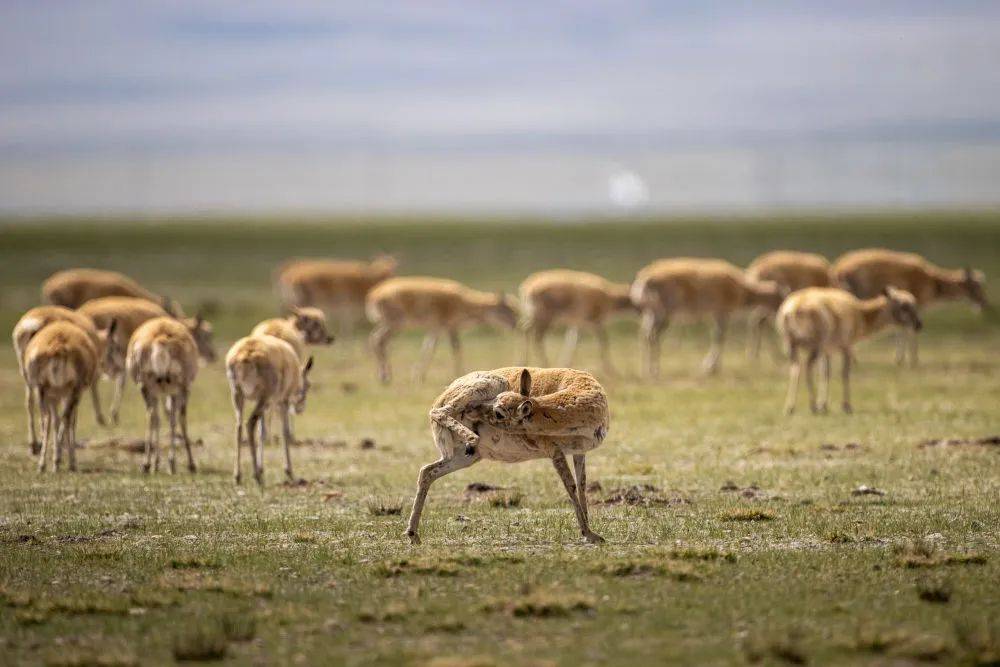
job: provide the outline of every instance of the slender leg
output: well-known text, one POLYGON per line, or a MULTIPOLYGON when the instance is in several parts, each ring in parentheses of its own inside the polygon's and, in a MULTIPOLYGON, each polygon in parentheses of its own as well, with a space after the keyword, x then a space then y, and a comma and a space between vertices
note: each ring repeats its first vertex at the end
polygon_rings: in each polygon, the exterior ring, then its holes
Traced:
POLYGON ((125 374, 123 370, 115 378, 115 389, 112 399, 112 403, 110 417, 112 425, 117 426, 119 422, 120 409, 125 381, 125 374))
POLYGON ((552 461, 556 471, 564 485, 575 511, 582 536, 590 543, 601 543, 605 541, 590 529, 586 512, 582 507, 577 492, 577 486, 569 467, 564 454, 560 451, 553 456, 552 461))
POLYGON ((643 363, 647 376, 654 379, 660 376, 660 341, 661 335, 667 324, 665 319, 652 310, 646 310, 643 314, 640 329, 641 340, 640 345, 644 352, 643 363))
POLYGON ((576 487, 578 500, 584 516, 587 520, 589 526, 589 517, 587 497, 587 489, 585 455, 581 454, 574 454, 573 458, 576 480, 576 487))
POLYGON ((170 475, 176 474, 176 449, 177 427, 177 403, 176 396, 170 395, 165 398, 165 410, 167 413, 169 424, 169 456, 168 460, 170 475))
POLYGON ((76 450, 76 425, 80 396, 80 391, 75 391, 68 399, 63 418, 66 432, 65 439, 67 449, 69 470, 73 472, 77 471, 76 450))
POLYGON ((598 322, 593 325, 594 333, 598 343, 602 367, 604 374, 613 377, 618 375, 611 358, 609 341, 606 329, 602 323, 598 322))
POLYGON ((61 467, 63 452, 63 447, 66 435, 64 413, 59 410, 59 402, 54 400, 51 410, 51 416, 54 426, 54 457, 53 468, 54 472, 59 472, 61 467))
POLYGON ((383 322, 378 324, 373 330, 370 335, 370 346, 376 358, 378 370, 378 378, 384 384, 388 384, 391 379, 391 370, 387 353, 387 345, 394 332, 390 326, 383 322))
POLYGON ((801 363, 798 346, 791 342, 789 352, 790 365, 789 368, 789 383, 784 410, 785 414, 790 415, 794 413, 801 372, 801 363))
POLYGON ((451 458, 443 458, 433 463, 423 466, 419 472, 417 490, 412 507, 405 536, 409 538, 412 544, 419 544, 418 527, 422 512, 430 486, 436 480, 443 476, 472 465, 480 460, 478 449, 472 449, 470 454, 466 450, 458 449, 451 458))
POLYGON ((823 353, 820 358, 820 365, 822 374, 820 384, 817 411, 825 414, 828 410, 828 401, 830 388, 831 366, 831 359, 829 353, 823 353))
POLYGON ((810 408, 813 413, 818 413, 818 408, 816 397, 816 391, 814 379, 814 370, 815 364, 819 356, 818 350, 813 349, 809 351, 806 361, 805 373, 806 377, 806 383, 809 399, 810 408))
POLYGON ((907 343, 906 338, 906 330, 899 330, 896 334, 896 343, 895 360, 896 364, 901 366, 905 363, 906 353, 906 347, 907 343))
POLYGON ((266 408, 264 400, 260 399, 256 404, 248 422, 247 429, 249 440, 249 445, 253 461, 255 478, 259 485, 263 487, 263 439, 266 435, 263 423, 263 415, 266 408), (258 444, 256 435, 259 428, 261 431, 261 440, 258 444))
POLYGON ((462 353, 461 343, 458 331, 453 329, 449 331, 449 337, 454 363, 454 372, 456 376, 460 376, 463 372, 464 367, 462 353))
POLYGON ((188 431, 188 426, 187 411, 189 396, 189 391, 185 388, 180 395, 179 407, 180 417, 180 427, 181 437, 185 447, 187 455, 189 472, 195 473, 197 469, 193 456, 188 431))
POLYGON ((842 407, 844 412, 849 414, 853 412, 850 396, 850 375, 852 359, 850 349, 845 348, 842 354, 843 358, 842 367, 843 399, 842 407))
POLYGON ((99 394, 99 379, 97 379, 91 385, 90 389, 96 421, 99 426, 106 427, 108 424, 102 410, 99 394))
POLYGON ((535 320, 532 335, 533 342, 536 352, 538 361, 541 367, 549 367, 549 361, 545 347, 545 336, 550 326, 549 322, 535 320))
POLYGON ((234 389, 233 394, 233 401, 236 423, 236 432, 233 476, 235 484, 240 484, 242 480, 241 469, 241 451, 244 441, 244 396, 238 389, 234 389))
POLYGON ((579 326, 569 326, 565 333, 563 348, 560 357, 560 366, 565 367, 571 366, 576 349, 578 345, 579 335, 579 326))
POLYGON ((439 333, 436 331, 429 331, 425 336, 422 345, 420 359, 414 368, 413 377, 416 382, 424 382, 428 368, 431 362, 439 340, 439 333))
POLYGON ((754 361, 759 360, 763 331, 766 324, 767 312, 760 308, 755 308, 750 314, 748 321, 748 345, 747 350, 749 358, 754 361))
POLYGON ((38 400, 40 411, 40 418, 42 430, 42 439, 40 445, 38 463, 38 473, 45 473, 47 453, 53 425, 53 421, 49 404, 49 400, 40 390, 38 400))
POLYGON ((36 428, 36 395, 34 390, 31 386, 26 384, 25 393, 25 406, 27 414, 29 441, 29 446, 32 453, 35 454, 41 446, 38 439, 38 434, 36 428))
POLYGON ((159 463, 159 400, 148 387, 143 386, 141 391, 147 410, 147 432, 145 452, 146 456, 142 469, 143 473, 149 473, 152 468, 158 471, 159 463), (155 469, 153 466, 154 456, 155 454, 155 469))
POLYGON ((913 368, 918 367, 918 335, 916 331, 908 328, 907 333, 909 345, 910 365, 913 368))
POLYGON ((284 444, 285 462, 285 473, 288 481, 294 481, 290 451, 290 443, 294 440, 291 427, 290 420, 291 420, 289 406, 287 405, 279 405, 282 417, 282 428, 284 444))
POLYGON ((711 339, 711 346, 708 354, 703 361, 703 370, 709 374, 714 374, 719 370, 721 363, 721 355, 724 342, 727 322, 727 318, 723 315, 720 315, 715 318, 711 339))
POLYGON ((532 338, 535 324, 532 318, 526 318, 520 322, 520 328, 523 333, 523 346, 521 362, 523 366, 528 366, 530 362, 532 338))

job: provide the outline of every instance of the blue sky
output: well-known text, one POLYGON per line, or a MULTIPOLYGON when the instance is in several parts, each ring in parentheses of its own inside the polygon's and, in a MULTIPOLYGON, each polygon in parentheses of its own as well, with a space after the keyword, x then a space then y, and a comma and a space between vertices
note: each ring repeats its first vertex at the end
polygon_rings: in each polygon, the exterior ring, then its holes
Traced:
MULTIPOLYGON (((49 195, 61 207, 88 206, 93 169, 129 188, 141 182, 151 201, 170 204, 161 179, 165 169, 185 169, 174 158, 213 160, 241 156, 260 169, 260 182, 280 180, 287 163, 297 156, 372 156, 350 178, 397 183, 399 201, 434 185, 413 180, 424 170, 414 156, 449 156, 448 173, 464 174, 463 157, 513 153, 559 155, 559 188, 574 178, 573 156, 583 165, 630 163, 636 154, 855 142, 1000 142, 1000 2, 851 1, 833 2, 642 2, 583 0, 572 2, 254 2, 2 0, 0 4, 0 208, 44 206, 49 195), (410 162, 388 164, 388 155, 410 162)), ((479 186, 484 201, 499 202, 517 190, 488 192, 490 183, 519 176, 485 163, 479 186)), ((993 157, 974 155, 976 178, 985 183, 993 157)), ((299 189, 276 203, 310 198, 299 189)), ((941 155, 934 168, 947 172, 950 155, 941 155)), ((234 201, 239 190, 260 187, 231 183, 234 201)), ((924 182, 906 182, 909 191, 922 191, 924 182)), ((653 200, 664 191, 653 182, 653 200)), ((110 191, 100 206, 115 202, 110 191)))

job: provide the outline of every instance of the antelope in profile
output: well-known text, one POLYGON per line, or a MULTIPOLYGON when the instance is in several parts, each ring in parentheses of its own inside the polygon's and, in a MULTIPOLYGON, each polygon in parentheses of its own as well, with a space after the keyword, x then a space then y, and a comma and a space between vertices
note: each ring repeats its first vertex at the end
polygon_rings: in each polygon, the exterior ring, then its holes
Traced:
POLYGON ((160 414, 159 410, 161 401, 169 422, 169 474, 176 474, 176 444, 178 424, 187 455, 189 472, 195 473, 196 469, 188 433, 187 409, 191 386, 197 376, 199 365, 199 352, 197 344, 187 325, 170 317, 159 317, 147 321, 137 328, 128 346, 127 370, 130 377, 140 388, 147 410, 147 432, 143 472, 158 471, 160 460, 159 437, 160 414))
MULTIPOLYGON (((763 254, 752 261, 746 270, 746 277, 758 282, 767 281, 774 282, 788 294, 809 287, 830 287, 830 262, 820 254, 792 251, 774 251, 763 254)), ((753 360, 759 357, 763 331, 769 320, 772 321, 777 310, 759 306, 752 309, 749 316, 748 354, 753 360)))
POLYGON ((303 413, 310 385, 309 374, 314 363, 311 356, 303 365, 290 344, 274 336, 261 335, 242 338, 233 345, 226 357, 227 378, 230 386, 236 419, 236 442, 234 464, 234 481, 241 484, 241 451, 244 443, 248 442, 256 481, 263 486, 263 444, 267 436, 265 413, 270 409, 281 414, 285 456, 285 473, 288 480, 294 480, 289 446, 293 439, 290 416, 292 409, 297 414, 303 413), (244 408, 246 400, 257 401, 248 421, 244 422, 244 408), (260 439, 255 438, 259 430, 260 439))
POLYGON ((55 321, 44 327, 28 341, 23 354, 24 378, 30 392, 37 394, 40 409, 43 434, 39 455, 38 470, 44 473, 48 447, 54 446, 53 471, 59 471, 64 447, 68 450, 69 470, 76 471, 75 435, 78 403, 81 395, 96 379, 99 369, 98 350, 89 334, 69 321, 55 321))
POLYGON ((116 296, 137 298, 163 305, 174 314, 179 314, 172 302, 146 289, 133 279, 119 272, 95 269, 78 268, 56 272, 42 283, 42 297, 44 302, 69 308, 76 309, 88 301, 98 298, 116 296))
POLYGON ((681 315, 712 318, 714 322, 711 347, 703 363, 703 369, 710 374, 719 369, 726 328, 729 317, 738 310, 757 307, 763 307, 776 310, 786 294, 776 283, 769 281, 758 281, 748 277, 737 267, 723 260, 694 258, 661 259, 640 270, 631 288, 632 301, 642 313, 640 346, 644 349, 643 365, 647 376, 658 377, 660 336, 672 318, 681 315))
POLYGON ((368 262, 349 260, 319 259, 305 259, 289 261, 275 272, 275 284, 283 303, 289 307, 319 307, 338 323, 341 338, 346 340, 351 328, 364 320, 366 296, 373 287, 394 275, 398 263, 392 256, 380 255, 368 262))
MULTIPOLYGON (((162 306, 144 299, 125 297, 105 297, 88 301, 76 311, 90 318, 98 329, 105 329, 114 320, 117 324, 115 335, 109 338, 107 354, 105 358, 104 374, 116 383, 110 410, 111 423, 117 425, 125 382, 126 356, 129 342, 134 333, 142 324, 151 319, 171 316, 162 306)), ((177 320, 188 329, 195 341, 200 355, 207 362, 215 361, 212 326, 199 315, 194 318, 183 318, 177 320)))
POLYGON ((917 332, 922 328, 915 297, 907 291, 887 287, 883 294, 872 299, 862 300, 841 289, 833 288, 809 288, 793 293, 782 305, 776 317, 776 326, 788 350, 791 364, 785 412, 790 415, 794 410, 802 367, 801 352, 806 352, 805 370, 811 410, 815 413, 826 413, 830 381, 830 356, 834 351, 842 354, 843 410, 849 414, 852 410, 850 395, 850 376, 852 360, 852 348, 855 343, 892 324, 917 332), (823 380, 817 401, 813 380, 813 368, 817 359, 822 359, 823 380))
POLYGON ((366 309, 374 328, 370 336, 370 343, 377 360, 379 379, 384 383, 390 382, 391 374, 387 348, 389 340, 404 327, 422 327, 428 330, 423 343, 421 357, 413 372, 417 380, 423 380, 441 334, 447 332, 451 344, 456 374, 462 373, 462 358, 459 331, 463 328, 480 323, 488 323, 513 329, 517 323, 517 313, 514 301, 500 292, 492 294, 475 290, 453 280, 422 277, 391 278, 373 289, 368 295, 366 309))
POLYGON ((431 484, 441 477, 484 460, 513 463, 542 458, 550 459, 573 505, 582 536, 589 543, 600 543, 605 540, 590 529, 586 491, 586 454, 602 444, 608 432, 609 414, 607 397, 600 383, 591 374, 571 369, 547 369, 514 367, 471 373, 457 379, 436 399, 430 412, 431 433, 441 459, 420 469, 416 494, 405 534, 415 545, 419 543, 418 529, 422 511, 431 484), (572 454, 576 475, 575 482, 566 458, 572 454))
MULTIPOLYGON (((67 322, 76 326, 87 334, 96 350, 99 364, 104 364, 108 340, 108 332, 98 330, 90 318, 77 312, 61 306, 40 306, 29 310, 20 318, 13 329, 12 340, 20 374, 26 380, 26 372, 24 360, 25 351, 30 340, 40 331, 50 324, 57 322, 67 322)), ((37 433, 35 416, 37 396, 26 382, 25 404, 28 424, 29 443, 32 453, 40 447, 37 433)), ((97 381, 90 384, 95 416, 98 424, 104 426, 106 422, 101 407, 97 381)))
POLYGON ((544 336, 553 324, 565 324, 567 328, 560 366, 570 366, 577 345, 580 328, 585 327, 591 329, 597 338, 604 372, 609 375, 616 375, 610 356, 608 339, 605 323, 611 316, 618 313, 636 312, 629 295, 629 285, 613 283, 591 273, 568 270, 548 270, 529 275, 520 285, 522 316, 521 326, 525 333, 524 360, 527 364, 533 343, 542 366, 549 366, 544 344, 544 336))
MULTIPOLYGON (((832 275, 836 285, 863 299, 876 297, 890 286, 910 292, 915 298, 918 308, 922 309, 935 301, 968 298, 980 311, 988 307, 984 288, 985 277, 982 271, 969 268, 957 269, 946 269, 939 267, 917 254, 899 252, 878 248, 853 251, 841 256, 832 267, 832 275)), ((911 366, 916 366, 918 362, 918 341, 913 329, 904 329, 897 340, 896 363, 905 364, 908 347, 911 366)))

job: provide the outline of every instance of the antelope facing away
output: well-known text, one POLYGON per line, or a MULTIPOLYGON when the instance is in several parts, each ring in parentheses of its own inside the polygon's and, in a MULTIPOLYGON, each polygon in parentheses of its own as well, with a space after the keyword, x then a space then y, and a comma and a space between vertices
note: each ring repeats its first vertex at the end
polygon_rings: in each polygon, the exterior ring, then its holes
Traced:
MULTIPOLYGON (((75 311, 61 306, 40 306, 29 310, 20 318, 13 329, 12 338, 20 374, 26 379, 24 356, 28 343, 40 331, 53 322, 69 322, 85 332, 97 351, 99 365, 104 363, 108 340, 108 332, 98 330, 90 318, 75 311)), ((34 453, 40 446, 37 433, 35 416, 37 396, 26 382, 25 404, 27 415, 30 448, 34 453)), ((96 420, 102 427, 106 423, 101 407, 96 380, 90 386, 96 420)))
MULTIPOLYGON (((788 294, 809 287, 830 287, 830 263, 826 258, 818 254, 794 251, 774 251, 763 254, 752 261, 746 270, 747 277, 758 282, 765 281, 774 282, 788 294)), ((773 320, 777 308, 771 309, 761 306, 751 309, 749 317, 748 353, 753 360, 759 357, 763 331, 769 320, 773 320)))
POLYGON ((655 377, 659 375, 660 337, 670 320, 676 316, 711 317, 714 321, 711 348, 703 363, 704 371, 714 374, 719 368, 726 327, 729 317, 737 311, 758 306, 776 310, 786 294, 776 283, 769 281, 758 281, 748 277, 737 267, 723 260, 695 258, 677 258, 657 260, 639 271, 631 289, 632 301, 642 313, 641 346, 644 351, 644 370, 648 376, 655 377))
POLYGON ((299 359, 304 359, 307 345, 331 345, 334 341, 334 337, 328 333, 326 325, 326 317, 322 310, 312 307, 293 307, 291 315, 286 318, 276 318, 265 320, 256 325, 250 335, 273 335, 287 342, 294 348, 299 359))
POLYGON ((852 360, 852 347, 858 341, 893 323, 916 332, 923 327, 918 313, 916 299, 907 291, 886 287, 884 294, 871 299, 861 300, 843 290, 835 288, 808 288, 794 293, 785 300, 776 317, 776 326, 789 352, 790 372, 785 412, 790 415, 794 410, 802 367, 801 352, 806 352, 805 370, 811 408, 813 412, 826 412, 829 394, 830 374, 830 354, 839 351, 842 357, 843 411, 849 414, 852 410, 850 395, 850 375, 852 360), (813 380, 813 368, 817 359, 822 359, 823 380, 818 401, 813 380))
POLYGON ((145 447, 145 462, 142 468, 143 472, 158 471, 160 462, 159 435, 160 416, 159 411, 161 400, 169 421, 169 472, 176 474, 176 444, 178 424, 186 451, 189 471, 194 473, 196 469, 188 434, 187 409, 191 386, 197 376, 199 365, 199 352, 197 344, 188 327, 183 323, 170 317, 157 317, 147 321, 137 328, 128 346, 127 370, 132 380, 139 386, 146 406, 148 426, 145 447))
POLYGON ((263 444, 267 436, 265 414, 269 409, 281 414, 287 479, 294 480, 289 446, 293 439, 290 417, 292 409, 297 414, 303 413, 310 384, 308 375, 313 365, 312 356, 303 365, 290 344, 274 336, 261 335, 242 338, 235 343, 226 355, 226 367, 236 418, 236 442, 234 462, 234 481, 241 484, 241 450, 244 443, 248 442, 256 481, 263 486, 263 444), (246 400, 257 401, 248 421, 244 422, 244 408, 246 400), (258 430, 261 437, 257 441, 258 430))
MULTIPOLYGON (((967 298, 981 310, 988 306, 984 289, 985 277, 982 271, 970 269, 945 269, 937 266, 917 254, 875 248, 859 250, 847 253, 837 260, 832 269, 832 275, 836 285, 863 299, 872 298, 879 295, 889 286, 908 291, 915 297, 918 308, 923 308, 936 301, 967 298)), ((908 328, 897 339, 896 363, 901 364, 905 363, 908 347, 911 366, 916 366, 918 361, 918 344, 916 334, 908 328)))
POLYGON ((602 444, 609 430, 609 413, 607 397, 601 385, 592 375, 579 370, 512 367, 471 373, 457 379, 436 399, 430 412, 431 433, 441 459, 420 469, 417 490, 405 535, 415 544, 419 543, 418 528, 423 507, 431 484, 441 477, 484 460, 513 463, 542 458, 550 459, 573 505, 581 533, 587 542, 600 543, 604 540, 590 529, 586 491, 585 454, 602 444), (575 482, 566 458, 572 454, 576 473, 575 482))
POLYGON ((346 340, 351 328, 364 320, 365 299, 369 291, 376 285, 394 275, 397 265, 396 260, 390 256, 380 255, 367 262, 351 260, 305 259, 289 261, 275 272, 275 284, 284 305, 291 307, 319 307, 338 323, 341 338, 346 340))
POLYGON ((137 281, 119 272, 95 269, 77 268, 57 272, 44 281, 42 287, 42 297, 44 302, 75 309, 91 300, 103 297, 116 296, 139 298, 159 304, 164 304, 167 309, 173 311, 169 301, 141 286, 137 281))
MULTIPOLYGON (((152 318, 171 316, 162 306, 144 299, 125 297, 104 297, 89 301, 79 308, 78 312, 89 317, 99 329, 105 329, 114 320, 117 324, 115 335, 109 338, 107 354, 105 358, 104 374, 116 383, 110 410, 111 424, 118 424, 121 402, 124 388, 126 355, 130 339, 139 326, 152 318)), ((183 318, 178 320, 189 330, 195 340, 200 356, 207 362, 215 361, 215 353, 212 341, 212 326, 199 315, 194 318, 183 318)))
POLYGON ((421 277, 401 277, 387 280, 376 287, 369 293, 366 307, 369 319, 375 326, 370 336, 370 343, 377 360, 379 378, 385 384, 392 378, 387 349, 389 339, 406 326, 421 327, 428 330, 423 343, 421 358, 415 368, 415 377, 421 381, 424 377, 441 334, 447 332, 451 344, 456 374, 462 373, 461 343, 458 332, 463 328, 484 322, 513 329, 517 323, 517 312, 513 300, 501 293, 490 293, 474 290, 456 281, 444 279, 421 277))
POLYGON ((64 447, 68 450, 70 470, 76 471, 75 435, 78 403, 82 392, 96 380, 99 370, 98 350, 87 332, 68 321, 56 321, 43 328, 28 342, 23 355, 24 375, 28 390, 37 394, 41 415, 43 434, 39 455, 38 470, 44 473, 48 447, 54 446, 53 470, 59 471, 64 447))
POLYGON ((522 316, 521 326, 525 333, 524 362, 528 362, 532 342, 542 366, 549 366, 544 344, 544 336, 553 324, 564 324, 568 326, 560 366, 571 366, 581 326, 593 330, 598 341, 603 369, 606 374, 613 375, 615 370, 610 357, 608 337, 605 325, 608 318, 617 313, 636 312, 629 295, 629 285, 613 283, 591 273, 568 270, 548 270, 529 275, 520 285, 522 316))

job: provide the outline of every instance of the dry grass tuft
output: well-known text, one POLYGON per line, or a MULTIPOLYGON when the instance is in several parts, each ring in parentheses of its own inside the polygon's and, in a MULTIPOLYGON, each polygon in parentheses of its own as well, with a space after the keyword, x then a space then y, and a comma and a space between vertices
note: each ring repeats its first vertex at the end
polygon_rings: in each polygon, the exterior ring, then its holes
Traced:
POLYGON ((217 624, 205 623, 191 623, 189 631, 176 637, 173 646, 173 656, 178 662, 191 661, 211 661, 224 659, 228 651, 228 644, 227 639, 221 628, 217 624))
POLYGON ((372 496, 366 500, 366 506, 370 515, 375 516, 397 516, 402 514, 403 506, 403 501, 397 498, 384 498, 372 496))
POLYGON ((518 618, 532 617, 537 618, 547 618, 566 617, 576 613, 592 612, 595 608, 595 602, 591 597, 578 594, 537 591, 526 593, 521 597, 514 599, 504 599, 491 602, 484 606, 484 611, 505 613, 518 618))
POLYGON ((491 506, 497 508, 516 508, 521 505, 523 498, 523 494, 518 491, 495 491, 488 494, 488 501, 491 506))
POLYGON ((724 512, 721 517, 725 521, 738 521, 742 522, 763 521, 770 521, 776 518, 774 514, 764 510, 752 508, 738 508, 724 512))

